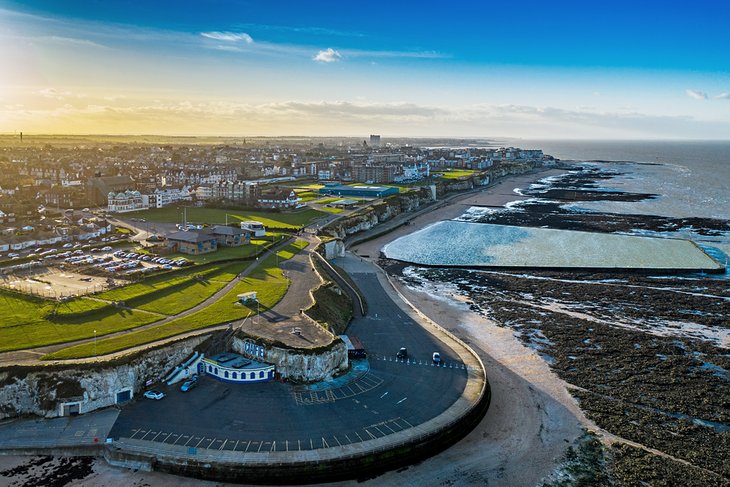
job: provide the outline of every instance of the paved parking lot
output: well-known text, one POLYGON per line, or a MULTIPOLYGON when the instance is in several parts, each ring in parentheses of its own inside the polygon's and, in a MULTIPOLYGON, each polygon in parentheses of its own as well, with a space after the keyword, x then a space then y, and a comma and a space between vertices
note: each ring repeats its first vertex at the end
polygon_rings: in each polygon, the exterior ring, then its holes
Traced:
POLYGON ((358 336, 369 352, 368 360, 355 362, 350 373, 332 381, 309 385, 295 385, 276 382, 253 384, 228 384, 203 376, 198 386, 185 394, 178 389, 180 384, 162 389, 168 396, 160 401, 138 399, 124 408, 109 435, 114 438, 131 438, 160 445, 171 444, 188 448, 239 451, 285 451, 308 450, 351 444, 396 433, 433 418, 448 408, 461 394, 466 384, 467 372, 457 355, 405 315, 382 289, 374 274, 364 273, 353 275, 370 306, 369 316, 356 319, 347 332, 358 336), (396 361, 395 354, 402 345, 409 348, 409 361, 396 361), (431 364, 431 353, 438 350, 445 363, 438 367, 431 364))

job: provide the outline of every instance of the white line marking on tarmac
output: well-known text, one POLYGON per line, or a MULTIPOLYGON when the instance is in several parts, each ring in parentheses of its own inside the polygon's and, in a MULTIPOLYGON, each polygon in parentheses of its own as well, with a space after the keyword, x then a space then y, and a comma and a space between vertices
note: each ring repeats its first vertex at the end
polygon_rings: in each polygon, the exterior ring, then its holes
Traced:
POLYGON ((240 441, 241 440, 237 440, 234 446, 233 451, 235 451, 240 441))
POLYGON ((380 396, 380 399, 384 398, 387 394, 388 396, 388 392, 386 392, 380 396))
POLYGON ((194 437, 191 435, 188 440, 183 446, 187 446, 188 443, 192 440, 193 440, 194 437))
POLYGON ((259 445, 259 447, 257 451, 260 452, 262 445, 263 447, 263 443, 262 441, 259 445))
POLYGON ((358 434, 360 433, 355 432, 355 435, 361 440, 359 441, 364 441, 362 437, 358 434))
POLYGON ((407 399, 407 397, 404 397, 404 398, 397 402, 396 404, 400 404, 401 403, 407 399))
POLYGON ((139 439, 144 440, 144 438, 149 434, 154 432, 148 431, 147 431, 143 437, 139 439))
POLYGON ((225 446, 228 440, 226 439, 222 444, 220 448, 219 447, 219 451, 223 449, 225 446))
POLYGON ((339 446, 343 446, 342 445, 336 436, 333 435, 333 437, 337 442, 339 446))
POLYGON ((216 438, 214 438, 209 444, 207 448, 206 446, 206 449, 209 449, 216 440, 216 438))
POLYGON ((198 442, 195 447, 196 449, 205 438, 201 438, 199 442, 198 442))
POLYGON ((322 439, 322 443, 324 448, 329 448, 329 446, 324 437, 320 438, 322 439))

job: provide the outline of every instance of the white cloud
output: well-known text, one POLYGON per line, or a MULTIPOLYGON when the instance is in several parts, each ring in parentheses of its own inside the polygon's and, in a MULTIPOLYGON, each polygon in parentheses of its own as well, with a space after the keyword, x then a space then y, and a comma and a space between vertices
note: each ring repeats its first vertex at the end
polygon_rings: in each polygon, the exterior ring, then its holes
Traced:
POLYGON ((331 48, 327 48, 326 50, 320 50, 313 58, 314 61, 327 63, 336 62, 340 60, 342 56, 338 51, 331 48))
POLYGON ((708 96, 705 92, 700 91, 691 89, 687 89, 686 92, 687 96, 694 99, 701 100, 705 100, 709 97, 708 96))
POLYGON ((714 98, 719 99, 730 99, 730 92, 725 92, 715 96, 714 98))
POLYGON ((228 32, 212 31, 210 32, 201 32, 200 35, 204 37, 220 41, 235 42, 242 41, 247 44, 253 44, 253 38, 249 34, 241 32, 240 33, 232 32, 228 32))

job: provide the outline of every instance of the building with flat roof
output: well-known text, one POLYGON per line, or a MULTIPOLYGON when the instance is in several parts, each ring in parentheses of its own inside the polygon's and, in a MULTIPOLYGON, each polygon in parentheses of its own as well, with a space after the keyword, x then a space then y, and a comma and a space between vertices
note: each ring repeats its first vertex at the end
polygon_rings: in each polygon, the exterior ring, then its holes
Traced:
POLYGON ((245 383, 271 381, 274 378, 275 366, 247 358, 232 352, 225 352, 209 358, 204 358, 199 366, 202 370, 200 372, 223 382, 236 383, 245 383))
POLYGON ((364 197, 379 198, 399 193, 399 189, 395 187, 374 186, 364 185, 344 186, 346 185, 328 185, 318 190, 320 194, 355 197, 364 197))

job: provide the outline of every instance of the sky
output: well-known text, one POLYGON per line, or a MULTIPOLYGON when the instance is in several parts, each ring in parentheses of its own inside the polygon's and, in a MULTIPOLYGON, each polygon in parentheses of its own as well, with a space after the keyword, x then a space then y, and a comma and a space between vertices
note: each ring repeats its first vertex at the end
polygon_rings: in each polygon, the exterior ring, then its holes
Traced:
POLYGON ((730 31, 727 27, 730 1, 499 1, 334 1, 158 0, 0 1, 0 133, 213 135, 238 136, 364 136, 373 133, 389 136, 510 137, 582 139, 730 139, 730 31))

